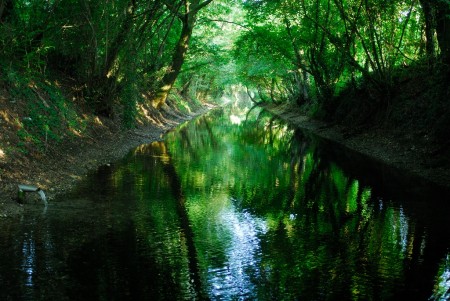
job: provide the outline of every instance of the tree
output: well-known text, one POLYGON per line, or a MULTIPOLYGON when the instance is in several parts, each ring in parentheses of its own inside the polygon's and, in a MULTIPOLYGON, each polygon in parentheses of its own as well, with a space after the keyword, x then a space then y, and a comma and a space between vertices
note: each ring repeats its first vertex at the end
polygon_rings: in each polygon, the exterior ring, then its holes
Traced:
POLYGON ((197 13, 203 8, 212 2, 212 0, 206 0, 202 2, 199 0, 182 0, 177 3, 170 3, 170 1, 165 2, 166 7, 174 14, 178 17, 182 24, 181 32, 177 43, 175 47, 172 59, 170 66, 161 81, 152 100, 153 107, 159 108, 165 104, 167 97, 175 82, 180 72, 188 50, 190 40, 196 21, 197 13))
MULTIPOLYGON (((295 75, 297 88, 293 92, 304 99, 310 98, 324 104, 335 95, 350 81, 355 88, 359 77, 370 84, 370 91, 374 93, 373 98, 382 102, 388 99, 393 83, 394 69, 418 59, 418 47, 420 47, 420 11, 416 0, 386 1, 362 0, 314 0, 292 1, 280 0, 278 1, 245 1, 244 6, 247 12, 247 20, 250 33, 244 31, 238 42, 239 51, 243 57, 242 50, 247 49, 247 53, 259 57, 254 66, 263 61, 276 62, 286 60, 284 69, 295 75), (250 37, 259 44, 257 48, 246 47, 244 40, 251 41, 250 37), (262 47, 267 47, 270 51, 261 51, 262 47), (265 31, 262 35, 257 32, 265 31)), ((271 75, 261 73, 263 78, 262 82, 271 83, 271 75)), ((283 84, 287 89, 290 85, 286 79, 283 84)))
POLYGON ((175 86, 187 99, 205 101, 215 101, 219 99, 235 87, 240 84, 239 80, 236 76, 236 65, 233 59, 232 54, 233 44, 241 29, 239 22, 242 16, 241 5, 232 1, 216 0, 199 12, 197 24, 190 41, 189 51, 186 57, 185 62, 178 78, 175 86))
POLYGON ((13 4, 12 0, 1 0, 0 3, 0 22, 3 22, 11 12, 13 8, 13 4))
POLYGON ((441 56, 443 63, 447 65, 447 69, 450 64, 450 1, 446 0, 437 0, 433 1, 429 0, 434 5, 436 13, 436 30, 439 47, 441 52, 441 56))
POLYGON ((436 25, 435 14, 434 9, 430 1, 424 0, 420 0, 422 8, 424 19, 424 23, 425 29, 424 27, 426 42, 426 51, 427 59, 433 62, 436 56, 436 49, 434 35, 436 29, 436 25))

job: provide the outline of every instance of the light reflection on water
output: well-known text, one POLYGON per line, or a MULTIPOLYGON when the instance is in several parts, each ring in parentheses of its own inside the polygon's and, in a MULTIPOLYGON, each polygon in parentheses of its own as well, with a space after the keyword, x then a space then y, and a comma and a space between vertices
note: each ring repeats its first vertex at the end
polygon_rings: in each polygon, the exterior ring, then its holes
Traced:
POLYGON ((436 300, 443 301, 450 300, 450 252, 443 260, 440 266, 440 268, 435 284, 433 291, 433 295, 430 298, 430 300, 436 300))
POLYGON ((23 260, 22 267, 21 267, 25 275, 24 285, 30 287, 34 286, 33 285, 33 276, 35 267, 35 263, 34 262, 36 259, 35 248, 35 244, 32 238, 31 237, 29 238, 25 238, 23 245, 22 251, 23 253, 23 260))
POLYGON ((207 281, 208 285, 211 289, 211 295, 222 300, 230 300, 237 296, 244 298, 251 297, 257 289, 255 284, 252 279, 260 277, 260 270, 259 272, 261 254, 259 237, 266 234, 267 228, 264 220, 257 218, 246 212, 237 212, 234 207, 230 207, 220 212, 217 221, 218 225, 230 234, 227 248, 223 251, 226 258, 223 266, 209 268, 207 272, 207 281))
POLYGON ((333 147, 318 147, 319 142, 304 132, 292 129, 255 109, 248 120, 244 120, 247 111, 235 108, 230 118, 218 111, 192 122, 169 134, 165 141, 139 147, 121 162, 100 168, 72 195, 50 203, 45 213, 27 204, 26 215, 20 220, 0 221, 0 299, 29 300, 295 300, 447 300, 449 295, 450 279, 448 253, 450 238, 447 219, 449 211, 448 205, 436 203, 437 197, 445 199, 446 195, 427 191, 422 194, 408 194, 408 188, 397 186, 393 191, 378 183, 385 183, 373 171, 354 174, 351 163, 356 164, 359 171, 366 169, 369 162, 360 161, 352 154, 339 152, 333 147))

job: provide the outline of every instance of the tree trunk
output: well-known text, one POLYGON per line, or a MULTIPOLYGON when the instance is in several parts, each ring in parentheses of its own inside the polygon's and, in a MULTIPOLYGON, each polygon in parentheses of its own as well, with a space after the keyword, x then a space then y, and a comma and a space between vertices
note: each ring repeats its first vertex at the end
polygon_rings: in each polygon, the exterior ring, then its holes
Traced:
POLYGON ((5 10, 6 5, 6 1, 5 0, 1 0, 0 3, 0 22, 2 21, 3 13, 5 10))
MULTIPOLYGON (((308 70, 305 67, 304 60, 300 50, 298 46, 295 42, 295 38, 293 35, 291 25, 289 20, 285 16, 284 20, 286 27, 287 32, 295 54, 297 70, 295 75, 295 79, 299 92, 301 95, 302 102, 309 100, 309 94, 308 92, 309 88, 307 78, 307 74, 308 70)), ((297 102, 300 100, 298 98, 297 102)))
POLYGON ((436 26, 434 10, 429 1, 425 0, 419 0, 422 7, 424 18, 425 25, 426 51, 427 59, 431 62, 433 62, 436 56, 435 49, 434 33, 436 29, 436 26))
POLYGON ((189 16, 185 16, 183 21, 183 25, 180 37, 176 46, 171 65, 168 71, 164 76, 155 96, 152 101, 152 105, 157 108, 160 108, 165 102, 169 93, 173 86, 181 70, 182 65, 183 65, 188 48, 190 38, 192 34, 193 26, 195 22, 189 16))
POLYGON ((5 21, 8 16, 9 15, 10 15, 13 9, 13 5, 12 0, 0 0, 0 22, 1 22, 5 21))
POLYGON ((99 72, 95 70, 97 69, 94 65, 92 68, 92 76, 89 80, 88 88, 93 100, 94 112, 99 115, 110 117, 113 115, 113 105, 117 90, 117 83, 113 73, 114 65, 118 58, 120 52, 123 48, 127 37, 132 30, 134 14, 136 8, 136 4, 135 0, 130 0, 125 10, 125 17, 120 27, 121 29, 111 43, 109 47, 106 44, 106 53, 104 65, 99 72))
POLYGON ((105 60, 105 65, 103 68, 103 74, 100 76, 107 77, 111 71, 120 51, 124 44, 124 42, 131 31, 133 24, 134 13, 136 8, 135 0, 131 0, 128 5, 126 9, 126 15, 121 27, 121 29, 109 47, 106 44, 107 50, 107 54, 105 60))
POLYGON ((450 5, 445 1, 436 1, 435 5, 436 7, 436 26, 437 38, 439 46, 441 53, 441 59, 444 64, 450 65, 450 5))
POLYGON ((173 55, 170 67, 164 76, 152 100, 152 104, 155 108, 159 108, 164 105, 169 94, 180 72, 188 50, 189 43, 196 20, 196 16, 199 10, 209 4, 213 0, 207 0, 201 3, 200 0, 184 0, 184 13, 175 10, 172 4, 166 4, 166 5, 170 11, 178 16, 182 23, 182 30, 173 55))

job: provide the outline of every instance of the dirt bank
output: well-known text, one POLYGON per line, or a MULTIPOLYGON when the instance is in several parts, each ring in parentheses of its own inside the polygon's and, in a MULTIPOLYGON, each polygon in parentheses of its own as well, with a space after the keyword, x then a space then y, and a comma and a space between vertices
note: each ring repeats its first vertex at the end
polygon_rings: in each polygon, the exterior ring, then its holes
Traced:
MULTIPOLYGON (((20 214, 23 210, 23 206, 16 201, 19 184, 35 185, 43 189, 50 201, 58 195, 66 193, 76 185, 89 171, 97 169, 101 165, 116 161, 125 156, 130 150, 139 145, 160 140, 164 133, 174 128, 178 125, 208 111, 212 106, 205 106, 194 113, 184 114, 174 111, 169 108, 159 116, 158 122, 149 122, 134 129, 130 130, 119 129, 110 119, 98 119, 98 121, 90 131, 90 135, 71 139, 53 147, 49 147, 45 152, 36 152, 29 154, 16 153, 15 156, 0 156, 0 218, 6 218, 20 214)), ((27 198, 27 203, 38 197, 31 194, 27 198)), ((9 141, 1 141, 5 144, 14 143, 9 141)))
POLYGON ((433 144, 432 140, 426 133, 408 132, 401 130, 388 130, 380 128, 374 128, 359 130, 360 131, 339 125, 334 125, 308 118, 301 112, 299 108, 288 105, 265 105, 264 107, 274 114, 294 125, 298 127, 307 129, 322 137, 334 141, 377 160, 388 164, 406 172, 426 179, 443 187, 450 188, 450 165, 446 157, 440 156, 438 152, 439 147, 433 144))
MULTIPOLYGON (((92 135, 70 140, 53 148, 49 148, 45 153, 38 152, 26 155, 18 155, 14 157, 0 157, 0 219, 20 214, 24 207, 16 202, 17 184, 26 184, 35 185, 44 189, 51 202, 57 195, 66 193, 76 185, 88 172, 96 169, 100 166, 117 160, 125 156, 130 150, 139 145, 150 142, 160 140, 164 133, 182 123, 204 113, 211 108, 207 106, 190 114, 183 114, 169 110, 161 115, 163 122, 148 123, 135 129, 124 131, 119 129, 108 119, 100 120, 90 132, 92 135)), ((447 163, 433 154, 435 149, 426 134, 408 133, 373 129, 357 132, 338 125, 332 125, 305 117, 298 108, 287 106, 278 106, 266 105, 265 108, 293 125, 310 130, 322 137, 332 140, 371 157, 411 173, 428 179, 437 184, 450 188, 450 168, 447 163)))

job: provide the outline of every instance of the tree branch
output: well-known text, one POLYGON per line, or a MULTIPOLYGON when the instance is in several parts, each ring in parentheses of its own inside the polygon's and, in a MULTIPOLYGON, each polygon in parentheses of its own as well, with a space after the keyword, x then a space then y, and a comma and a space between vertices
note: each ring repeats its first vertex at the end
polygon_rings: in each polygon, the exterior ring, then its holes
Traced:
POLYGON ((214 0, 207 0, 203 2, 197 5, 197 6, 193 8, 194 12, 195 15, 199 10, 200 10, 212 2, 214 0))
POLYGON ((220 19, 214 19, 204 18, 200 20, 199 21, 218 22, 232 24, 250 31, 252 30, 252 28, 246 25, 238 23, 231 21, 220 19))
POLYGON ((183 18, 183 14, 182 14, 179 12, 181 5, 183 1, 180 2, 176 5, 169 0, 165 0, 164 3, 165 5, 171 13, 177 16, 177 17, 181 19, 183 18))

